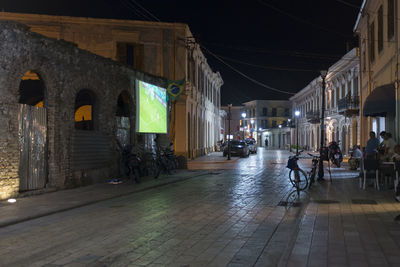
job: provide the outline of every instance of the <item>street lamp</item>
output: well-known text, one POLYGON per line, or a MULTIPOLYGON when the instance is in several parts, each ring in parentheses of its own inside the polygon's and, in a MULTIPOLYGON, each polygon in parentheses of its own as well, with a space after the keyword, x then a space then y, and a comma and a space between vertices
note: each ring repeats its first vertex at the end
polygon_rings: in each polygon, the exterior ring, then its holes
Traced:
POLYGON ((289 150, 291 153, 292 149, 291 145, 292 137, 292 129, 291 124, 291 120, 289 117, 287 125, 288 126, 290 131, 289 142, 289 150))
POLYGON ((281 131, 282 125, 281 124, 277 127, 279 127, 279 150, 281 147, 281 131))
POLYGON ((245 134, 244 129, 244 122, 247 115, 244 111, 241 115, 243 119, 243 125, 242 123, 243 131, 243 141, 244 139, 245 134))
POLYGON ((254 129, 254 121, 255 123, 254 119, 251 119, 250 123, 251 121, 250 129, 249 127, 250 131, 250 135, 252 139, 253 138, 253 134, 252 129, 254 129))
POLYGON ((229 125, 228 129, 229 133, 228 138, 228 156, 227 160, 231 160, 231 139, 230 141, 231 137, 231 110, 232 104, 228 104, 228 119, 229 125))
POLYGON ((325 80, 327 73, 326 69, 325 70, 321 71, 322 84, 321 93, 322 100, 321 98, 321 107, 320 128, 320 134, 321 132, 320 141, 320 157, 318 171, 318 180, 323 180, 324 175, 323 164, 323 160, 322 156, 324 147, 325 131, 324 117, 325 109, 325 90, 326 84, 325 80))
POLYGON ((298 119, 300 115, 300 111, 296 110, 295 112, 296 122, 296 155, 298 155, 298 119))

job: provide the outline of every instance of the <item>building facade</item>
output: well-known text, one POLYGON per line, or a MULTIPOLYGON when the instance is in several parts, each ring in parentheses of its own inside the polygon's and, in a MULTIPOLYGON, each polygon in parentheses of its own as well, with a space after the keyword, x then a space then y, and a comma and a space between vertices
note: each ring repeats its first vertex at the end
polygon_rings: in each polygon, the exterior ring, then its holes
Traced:
MULTIPOLYGON (((0 19, 19 22, 28 25, 31 31, 59 40, 63 40, 77 44, 78 48, 89 51, 93 53, 122 63, 135 69, 171 80, 186 80, 184 92, 176 102, 172 101, 169 135, 159 135, 160 143, 167 144, 173 140, 176 154, 191 158, 202 155, 215 149, 216 143, 219 138, 220 120, 219 116, 220 104, 220 87, 224 84, 219 72, 213 72, 199 46, 193 38, 188 25, 180 23, 171 23, 123 20, 70 17, 0 12, 0 19)), ((152 139, 151 135, 144 134, 141 138, 152 139)))
POLYGON ((222 130, 220 131, 225 133, 223 139, 224 143, 228 139, 228 135, 231 135, 233 140, 238 140, 242 138, 243 133, 241 130, 241 120, 242 106, 231 106, 230 108, 227 106, 222 106, 221 108, 224 112, 224 117, 222 118, 223 122, 221 129, 222 130), (229 118, 229 111, 230 113, 230 121, 229 118))
MULTIPOLYGON (((354 48, 345 55, 340 60, 330 67, 325 79, 326 83, 325 94, 325 109, 324 118, 326 143, 333 141, 339 142, 343 153, 348 154, 352 146, 360 143, 360 120, 359 116, 360 112, 359 66, 358 49, 354 48)), ((320 146, 320 129, 322 78, 318 77, 295 95, 291 99, 293 107, 293 120, 294 124, 297 128, 292 129, 292 143, 295 144, 298 130, 299 146, 308 150, 317 151, 320 146), (294 114, 295 111, 299 111, 300 115, 297 119, 294 114)))
MULTIPOLYGON (((233 106, 231 109, 232 118, 231 123, 231 131, 233 139, 254 138, 257 142, 258 146, 265 146, 265 139, 268 139, 269 146, 275 148, 284 147, 289 141, 290 130, 286 126, 291 113, 290 101, 282 100, 255 100, 246 102, 241 106, 233 106)), ((228 113, 228 107, 224 106, 223 109, 228 113)), ((225 129, 228 129, 228 120, 225 124, 225 129)))
POLYGON ((400 130, 399 79, 399 60, 400 22, 399 18, 400 10, 399 1, 395 0, 364 0, 353 30, 359 36, 360 52, 360 91, 362 116, 360 117, 361 139, 361 143, 365 144, 369 137, 368 132, 372 130, 378 133, 384 130, 390 132, 395 140, 399 141, 400 130))

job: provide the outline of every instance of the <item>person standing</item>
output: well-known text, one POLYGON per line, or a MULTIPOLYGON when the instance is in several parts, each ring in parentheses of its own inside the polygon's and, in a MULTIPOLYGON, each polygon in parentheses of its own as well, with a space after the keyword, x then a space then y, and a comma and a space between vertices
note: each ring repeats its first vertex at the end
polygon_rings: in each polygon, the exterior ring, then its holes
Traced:
POLYGON ((267 149, 268 145, 268 139, 266 137, 265 142, 265 146, 267 149))
POLYGON ((376 156, 376 149, 378 148, 379 144, 379 140, 380 139, 376 138, 376 135, 374 131, 371 131, 369 135, 370 137, 370 138, 367 142, 365 150, 366 150, 366 157, 368 158, 372 158, 376 156))

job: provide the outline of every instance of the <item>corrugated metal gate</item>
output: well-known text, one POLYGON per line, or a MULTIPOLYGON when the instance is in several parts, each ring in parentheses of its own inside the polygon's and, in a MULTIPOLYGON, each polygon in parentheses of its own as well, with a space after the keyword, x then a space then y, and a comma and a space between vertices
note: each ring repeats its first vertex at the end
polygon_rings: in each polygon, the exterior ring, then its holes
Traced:
POLYGON ((20 191, 34 190, 44 188, 47 178, 47 109, 35 107, 21 103, 19 111, 19 129, 20 151, 20 163, 19 167, 20 187, 19 185, 20 191))
POLYGON ((109 165, 110 158, 109 137, 101 132, 84 130, 75 130, 75 131, 72 137, 72 170, 94 169, 93 168, 105 167, 109 165))
POLYGON ((117 123, 117 139, 121 145, 123 147, 129 144, 130 144, 130 118, 128 117, 116 117, 117 123))

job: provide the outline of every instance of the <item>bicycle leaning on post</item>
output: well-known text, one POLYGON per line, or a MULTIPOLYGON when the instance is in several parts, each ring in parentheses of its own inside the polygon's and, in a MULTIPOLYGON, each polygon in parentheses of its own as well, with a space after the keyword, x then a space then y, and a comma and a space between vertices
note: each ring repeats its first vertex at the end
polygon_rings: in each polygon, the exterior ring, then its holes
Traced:
POLYGON ((308 185, 308 178, 306 172, 299 167, 298 164, 299 156, 297 155, 293 155, 295 156, 290 156, 288 162, 287 166, 290 170, 289 175, 289 179, 292 185, 296 188, 297 194, 299 197, 301 191, 306 189, 308 185))

